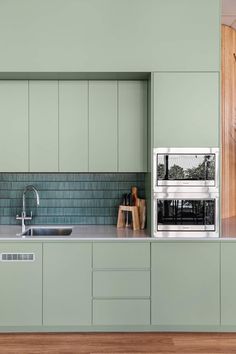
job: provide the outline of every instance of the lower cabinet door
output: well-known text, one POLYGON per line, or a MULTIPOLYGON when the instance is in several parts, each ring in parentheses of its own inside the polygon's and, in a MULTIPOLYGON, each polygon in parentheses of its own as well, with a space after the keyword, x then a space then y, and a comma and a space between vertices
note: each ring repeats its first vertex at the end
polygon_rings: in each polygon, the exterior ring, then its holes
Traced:
POLYGON ((44 243, 43 256, 44 260, 43 265, 43 324, 56 326, 65 325, 91 325, 91 309, 92 305, 91 300, 91 266, 92 259, 91 250, 91 243, 53 243, 44 243))
POLYGON ((150 300, 140 299, 106 299, 100 300, 93 300, 93 324, 96 325, 150 325, 150 300))
POLYGON ((220 319, 220 300, 219 296, 220 290, 220 273, 219 269, 220 261, 220 244, 213 242, 184 242, 181 241, 177 242, 165 242, 153 243, 151 252, 152 266, 151 270, 152 278, 152 283, 151 300, 152 306, 151 311, 152 325, 172 326, 184 325, 219 325, 220 319))
POLYGON ((235 274, 236 268, 236 243, 227 241, 227 242, 221 244, 221 325, 236 326, 236 272, 235 274))
POLYGON ((1 243, 0 246, 0 308, 0 326, 31 326, 42 325, 42 245, 39 243, 31 243, 14 242, 10 243, 1 243))

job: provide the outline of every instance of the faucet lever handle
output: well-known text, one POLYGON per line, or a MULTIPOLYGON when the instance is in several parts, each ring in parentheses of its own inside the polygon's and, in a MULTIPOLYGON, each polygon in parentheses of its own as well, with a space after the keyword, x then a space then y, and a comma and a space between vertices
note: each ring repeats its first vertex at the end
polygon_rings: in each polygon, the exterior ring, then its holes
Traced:
POLYGON ((26 216, 25 215, 24 220, 32 220, 32 212, 30 216, 26 216))

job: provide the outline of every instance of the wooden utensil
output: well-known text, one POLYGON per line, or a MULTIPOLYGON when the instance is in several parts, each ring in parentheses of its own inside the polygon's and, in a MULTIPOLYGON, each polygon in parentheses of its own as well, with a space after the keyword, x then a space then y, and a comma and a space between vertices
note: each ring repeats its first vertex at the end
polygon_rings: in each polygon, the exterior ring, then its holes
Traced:
POLYGON ((145 228, 146 220, 146 200, 144 199, 139 199, 139 216, 140 224, 140 228, 143 229, 145 228))

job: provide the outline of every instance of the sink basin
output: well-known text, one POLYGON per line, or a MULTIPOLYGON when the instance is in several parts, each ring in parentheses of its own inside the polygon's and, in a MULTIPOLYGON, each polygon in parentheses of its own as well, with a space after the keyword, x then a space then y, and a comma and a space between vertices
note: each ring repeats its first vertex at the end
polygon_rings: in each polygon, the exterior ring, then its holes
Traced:
POLYGON ((67 236, 71 235, 72 231, 72 227, 54 226, 49 226, 51 227, 45 226, 38 226, 36 227, 31 227, 26 230, 20 235, 23 236, 30 236, 28 237, 35 236, 53 236, 58 237, 63 236, 67 236))

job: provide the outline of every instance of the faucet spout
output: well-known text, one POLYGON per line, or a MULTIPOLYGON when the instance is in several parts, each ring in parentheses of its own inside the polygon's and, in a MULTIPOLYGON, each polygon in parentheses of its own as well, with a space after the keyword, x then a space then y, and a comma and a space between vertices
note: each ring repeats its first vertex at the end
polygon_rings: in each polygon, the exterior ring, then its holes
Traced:
POLYGON ((17 215, 16 218, 17 220, 21 220, 22 226, 22 234, 25 230, 25 220, 31 220, 32 218, 32 213, 31 211, 31 215, 29 216, 26 215, 26 203, 25 201, 26 197, 26 193, 29 191, 33 191, 34 193, 35 194, 37 207, 39 206, 40 202, 39 194, 36 188, 32 185, 27 185, 29 186, 26 186, 23 192, 22 199, 22 209, 21 216, 17 215))
POLYGON ((27 185, 23 192, 22 201, 22 214, 23 212, 26 216, 25 200, 26 195, 27 191, 33 191, 35 194, 36 199, 36 203, 37 207, 39 206, 40 202, 39 194, 36 188, 32 185, 28 185, 28 187, 27 185))

